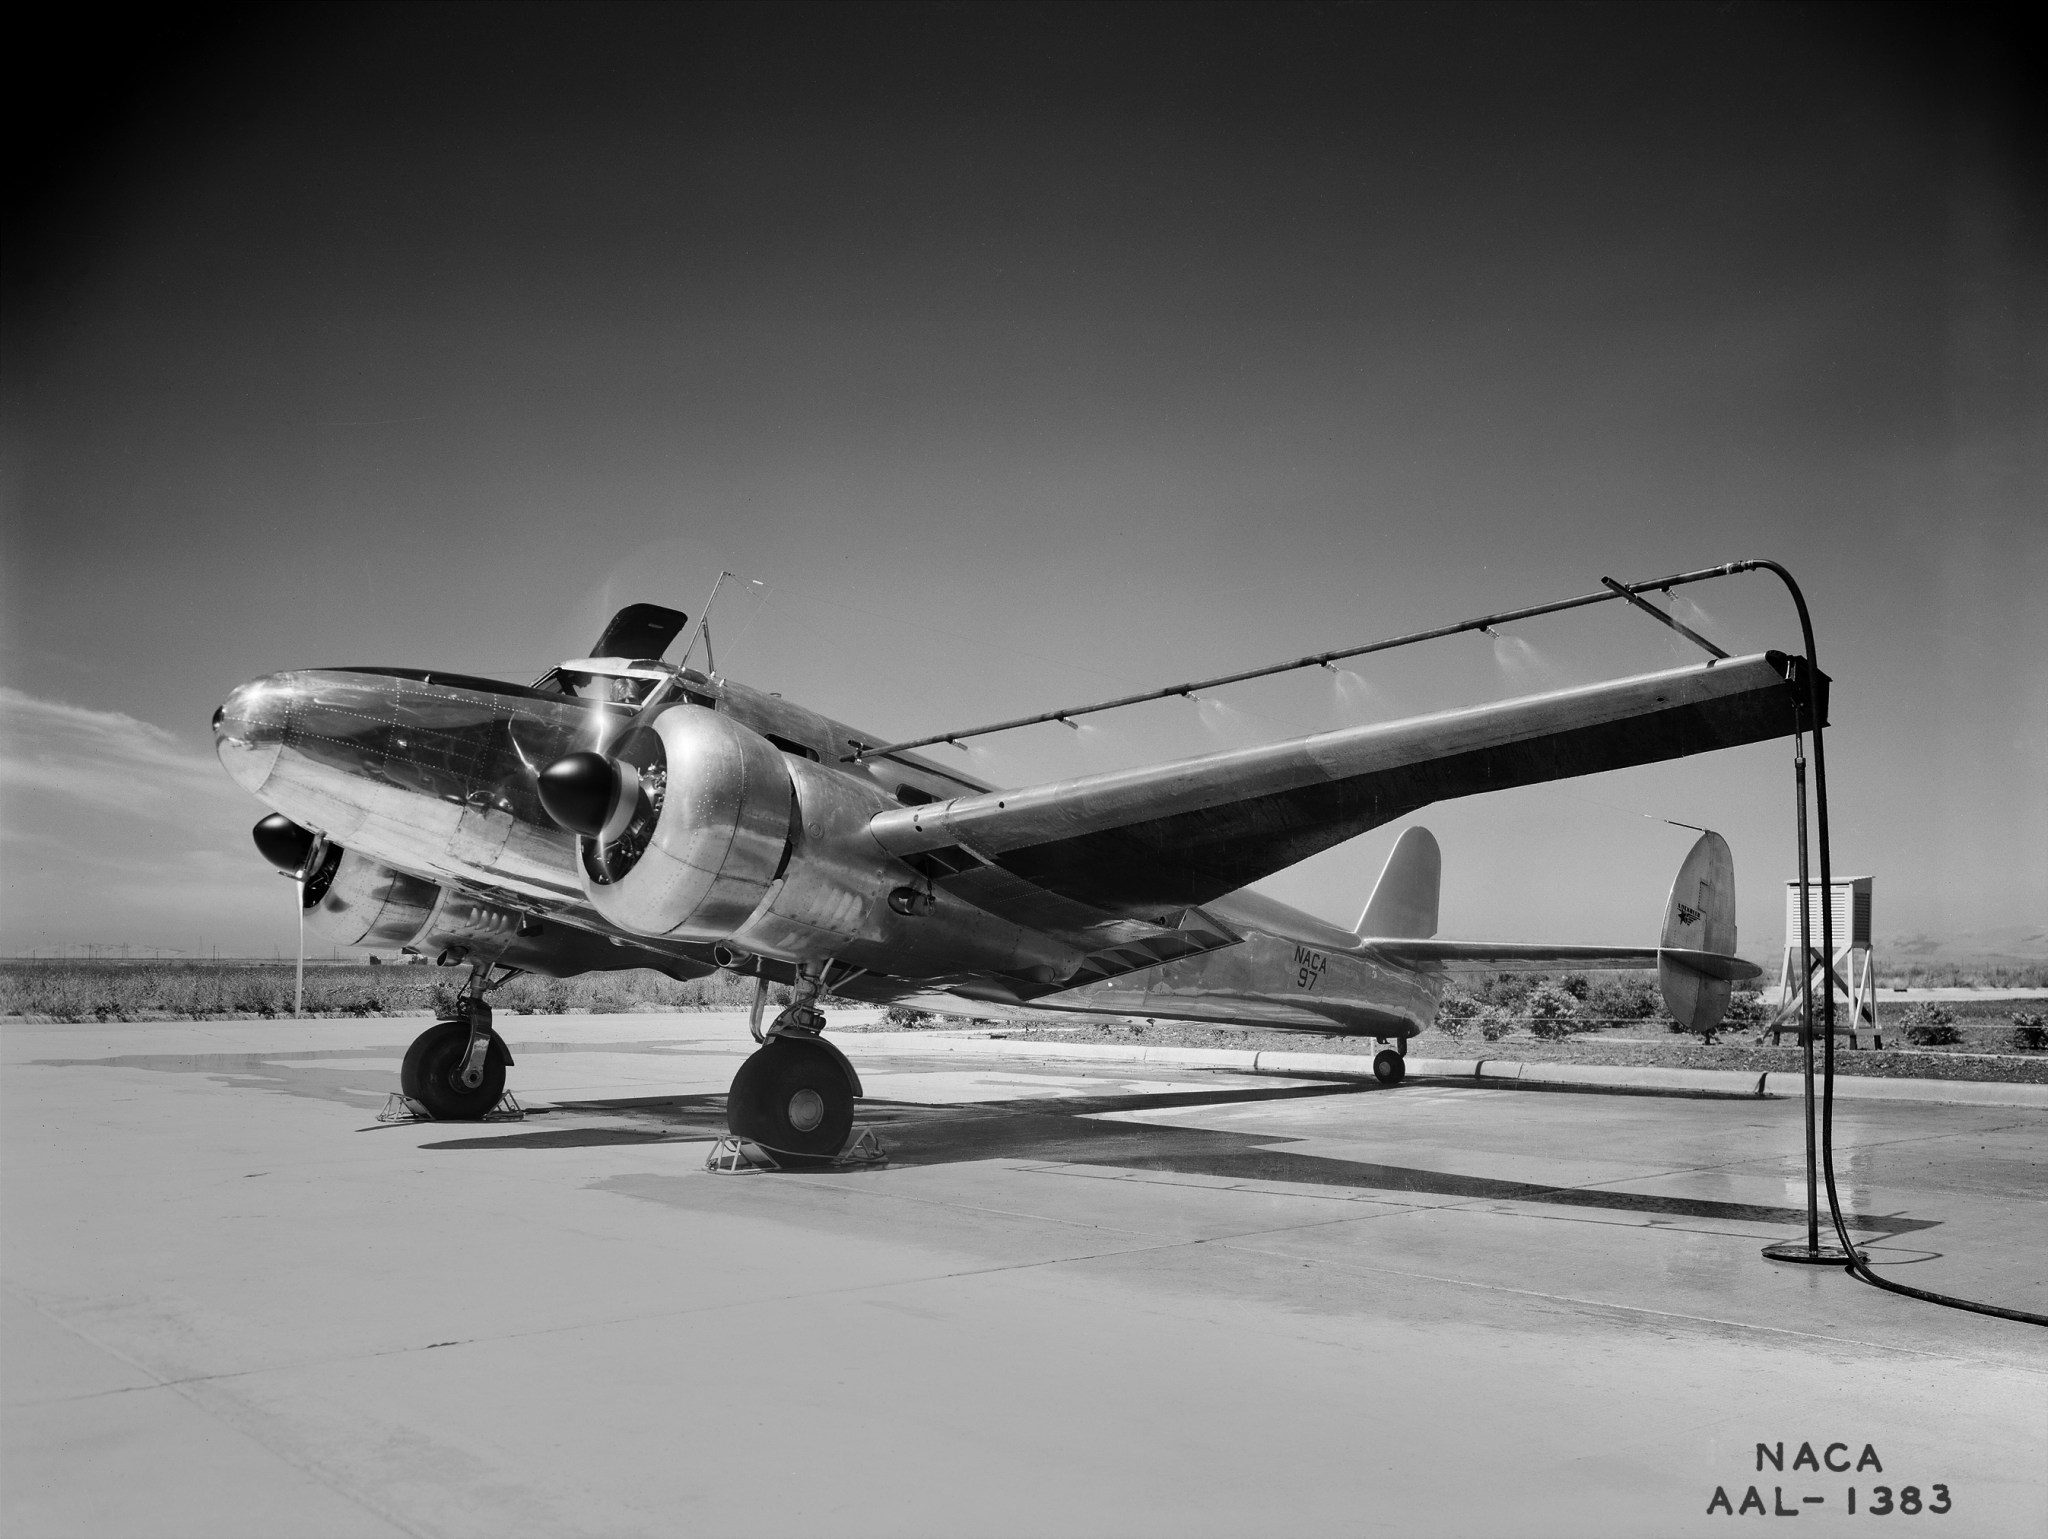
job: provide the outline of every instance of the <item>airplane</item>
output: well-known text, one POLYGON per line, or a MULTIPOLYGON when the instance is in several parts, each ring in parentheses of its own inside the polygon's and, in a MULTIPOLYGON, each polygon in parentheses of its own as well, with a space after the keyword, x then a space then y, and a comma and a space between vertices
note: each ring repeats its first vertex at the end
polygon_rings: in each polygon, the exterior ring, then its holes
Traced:
POLYGON ((1432 1023, 1449 972, 1480 967, 1654 968, 1673 1017, 1694 1028, 1719 1022, 1734 984, 1761 971, 1736 957, 1732 855, 1720 834, 1703 833, 1680 867, 1658 946, 1537 945, 1436 940, 1441 851, 1419 825, 1401 834, 1354 930, 1250 891, 1249 883, 1437 801, 1763 741, 1795 732, 1801 660, 1772 651, 1396 721, 1021 788, 998 787, 711 670, 662 661, 688 617, 656 604, 619 610, 588 657, 566 661, 529 685, 422 668, 357 666, 277 672, 234 688, 212 718, 218 756, 233 779, 273 810, 253 830, 261 854, 299 881, 305 919, 336 945, 398 949, 470 969, 452 1018, 431 1025, 404 1054, 402 1093, 432 1119, 477 1120, 499 1103, 513 1055, 495 1028, 487 992, 522 970, 554 976, 643 967, 683 980, 732 969, 755 978, 750 1054, 728 1093, 729 1133, 783 1156, 829 1160, 847 1148, 862 1087, 852 1063, 824 1035, 823 998, 992 1013, 1070 1011, 1377 1038, 1376 1078, 1400 1083, 1409 1041, 1432 1023), (762 1028, 769 985, 786 985, 790 1003, 762 1028))

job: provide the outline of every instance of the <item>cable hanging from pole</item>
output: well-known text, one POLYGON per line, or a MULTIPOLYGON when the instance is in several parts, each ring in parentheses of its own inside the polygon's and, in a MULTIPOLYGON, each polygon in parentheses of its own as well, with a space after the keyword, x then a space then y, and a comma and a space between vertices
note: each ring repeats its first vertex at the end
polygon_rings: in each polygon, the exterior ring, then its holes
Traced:
MULTIPOLYGON (((1823 1061, 1819 1165, 1835 1232, 1846 1259, 1846 1270, 1858 1280, 1888 1292, 1978 1314, 2048 1328, 2048 1316, 1913 1287, 1876 1274, 1851 1241, 1841 1207, 1833 1155, 1834 1045, 1834 982, 1830 974, 1822 1003, 1823 1061)), ((1824 743, 1824 720, 1819 705, 1819 681, 1814 634, 1809 611, 1798 583, 1782 565, 1768 559, 1734 563, 1729 570, 1765 570, 1776 574, 1788 589, 1798 614, 1807 666, 1805 711, 1813 734, 1814 807, 1819 836, 1820 887, 1824 894, 1832 894, 1832 870, 1824 743)), ((1822 902, 1822 952, 1833 959, 1833 902, 1822 902)), ((1811 1022, 1812 954, 1807 954, 1807 1019, 1811 1022)), ((1802 940, 1808 926, 1802 902, 1802 940)))

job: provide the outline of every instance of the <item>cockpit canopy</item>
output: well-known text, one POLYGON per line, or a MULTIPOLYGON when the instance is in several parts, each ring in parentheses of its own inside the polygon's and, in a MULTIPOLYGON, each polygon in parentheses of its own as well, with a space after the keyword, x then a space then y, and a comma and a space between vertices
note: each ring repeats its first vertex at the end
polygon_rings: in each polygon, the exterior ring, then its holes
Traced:
POLYGON ((533 686, 538 689, 584 699, 593 699, 636 706, 642 703, 658 684, 672 677, 676 671, 656 660, 613 657, 594 657, 565 661, 541 677, 533 686))
POLYGON ((677 675, 678 670, 660 661, 660 657, 688 622, 684 612, 642 602, 621 608, 608 622, 591 657, 563 662, 535 682, 534 689, 580 698, 634 706, 642 704, 660 683, 677 675))

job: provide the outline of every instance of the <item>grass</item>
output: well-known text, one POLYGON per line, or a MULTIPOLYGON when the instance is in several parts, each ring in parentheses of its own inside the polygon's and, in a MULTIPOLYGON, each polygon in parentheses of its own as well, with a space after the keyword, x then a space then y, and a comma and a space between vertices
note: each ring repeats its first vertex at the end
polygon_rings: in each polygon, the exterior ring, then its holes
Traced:
POLYGON ((2018 963, 2010 965, 1941 962, 1894 965, 1884 961, 1880 946, 1879 987, 1888 990, 1897 982, 1912 988, 2048 988, 2048 963, 2018 963))
MULTIPOLYGON (((294 1005, 294 970, 291 964, 65 962, 0 964, 0 1014, 61 1022, 290 1016, 294 1005)), ((606 1013, 747 1008, 752 998, 753 981, 723 972, 683 983, 648 970, 588 974, 564 980, 522 974, 493 990, 490 999, 499 1013, 606 1013)), ((305 1010, 311 1016, 448 1015, 466 972, 427 966, 322 965, 305 970, 305 1010)), ((771 987, 771 1001, 782 1002, 788 991, 771 987)))

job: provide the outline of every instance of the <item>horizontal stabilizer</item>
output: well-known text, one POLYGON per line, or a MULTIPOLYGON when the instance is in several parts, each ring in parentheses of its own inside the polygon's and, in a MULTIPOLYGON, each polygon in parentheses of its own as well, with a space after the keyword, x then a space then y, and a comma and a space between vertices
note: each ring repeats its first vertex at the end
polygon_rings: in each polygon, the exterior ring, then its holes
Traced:
POLYGON ((1445 971, 1532 971, 1565 967, 1584 970, 1647 969, 1658 965, 1658 948, 1569 944, 1373 939, 1365 940, 1361 950, 1393 962, 1445 971))
POLYGON ((1761 976, 1761 967, 1733 955, 1677 948, 1606 946, 1566 944, 1388 940, 1375 938, 1366 940, 1361 950, 1387 960, 1445 971, 1528 971, 1567 968, 1583 970, 1657 969, 1664 960, 1712 979, 1745 980, 1761 976))
POLYGON ((1697 972, 1708 978, 1732 981, 1743 981, 1759 977, 1763 970, 1757 965, 1737 957, 1719 953, 1666 947, 1657 952, 1660 964, 1665 962, 1697 972))

